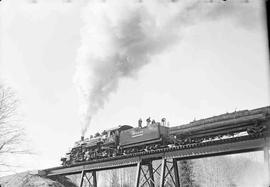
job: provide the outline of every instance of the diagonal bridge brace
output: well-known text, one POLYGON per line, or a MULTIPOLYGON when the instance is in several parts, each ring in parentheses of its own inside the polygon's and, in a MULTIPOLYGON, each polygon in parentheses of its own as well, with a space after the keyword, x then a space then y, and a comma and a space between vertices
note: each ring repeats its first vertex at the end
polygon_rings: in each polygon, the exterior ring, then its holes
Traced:
POLYGON ((154 168, 151 160, 149 161, 143 162, 141 161, 137 163, 136 183, 134 187, 144 187, 146 186, 153 187, 155 186, 155 182, 154 178, 155 174, 159 176, 160 178, 160 187, 164 187, 164 185, 170 181, 172 181, 174 187, 180 187, 179 177, 178 170, 177 161, 176 159, 172 159, 172 161, 166 160, 168 159, 163 158, 161 163, 154 168), (171 180, 168 179, 170 178, 171 180))
POLYGON ((80 183, 79 187, 83 187, 83 185, 85 184, 85 180, 87 183, 88 181, 89 187, 97 187, 96 172, 97 171, 87 171, 83 170, 81 173, 81 176, 80 183), (89 173, 90 175, 90 176, 88 175, 89 173))

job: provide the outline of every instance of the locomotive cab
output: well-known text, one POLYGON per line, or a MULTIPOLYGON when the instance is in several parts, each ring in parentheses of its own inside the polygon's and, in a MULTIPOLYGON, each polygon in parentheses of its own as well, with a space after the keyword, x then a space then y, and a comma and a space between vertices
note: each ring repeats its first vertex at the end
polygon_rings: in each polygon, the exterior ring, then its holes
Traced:
POLYGON ((111 129, 109 129, 105 131, 107 133, 105 134, 106 138, 105 137, 104 141, 103 145, 105 146, 114 145, 115 148, 119 143, 119 136, 121 132, 122 131, 133 128, 132 126, 124 125, 123 126, 119 126, 111 129))
POLYGON ((102 147, 104 157, 105 156, 114 156, 118 154, 118 152, 117 148, 119 144, 120 137, 120 133, 125 130, 133 128, 131 127, 133 126, 124 125, 123 126, 119 126, 108 130, 103 133, 105 136, 105 138, 102 147))

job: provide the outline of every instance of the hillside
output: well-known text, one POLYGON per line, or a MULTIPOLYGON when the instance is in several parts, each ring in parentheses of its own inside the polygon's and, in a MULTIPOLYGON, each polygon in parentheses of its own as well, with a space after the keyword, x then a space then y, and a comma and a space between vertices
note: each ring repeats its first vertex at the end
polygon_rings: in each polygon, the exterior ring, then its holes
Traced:
POLYGON ((31 172, 23 172, 25 173, 20 173, 3 177, 0 178, 0 183, 1 187, 67 187, 65 186, 72 187, 76 187, 76 185, 69 181, 70 180, 64 177, 59 178, 55 181, 47 178, 44 178, 34 174, 31 174, 31 172))

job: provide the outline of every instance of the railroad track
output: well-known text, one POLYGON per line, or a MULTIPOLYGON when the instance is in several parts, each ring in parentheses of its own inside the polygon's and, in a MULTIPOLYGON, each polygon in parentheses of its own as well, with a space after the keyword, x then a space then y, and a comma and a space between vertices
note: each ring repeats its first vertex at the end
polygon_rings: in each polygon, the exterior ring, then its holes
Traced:
POLYGON ((128 154, 124 155, 120 155, 115 157, 107 158, 103 158, 97 159, 93 161, 89 161, 81 163, 75 164, 74 165, 88 164, 100 162, 115 160, 126 158, 135 157, 145 155, 149 155, 157 153, 168 152, 174 151, 177 150, 182 150, 196 148, 214 145, 218 145, 226 143, 230 143, 244 141, 248 140, 257 139, 263 137, 263 135, 248 135, 244 136, 231 138, 222 139, 213 141, 202 142, 198 143, 194 143, 167 148, 160 149, 154 150, 145 151, 141 152, 128 154))

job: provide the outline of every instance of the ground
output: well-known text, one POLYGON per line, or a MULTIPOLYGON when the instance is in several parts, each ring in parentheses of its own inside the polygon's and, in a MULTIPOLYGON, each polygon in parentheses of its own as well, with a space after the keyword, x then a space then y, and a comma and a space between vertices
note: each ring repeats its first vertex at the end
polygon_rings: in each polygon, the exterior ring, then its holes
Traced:
POLYGON ((32 172, 25 172, 23 173, 22 173, 1 177, 0 180, 1 187, 68 187, 76 187, 76 185, 71 182, 66 178, 62 177, 55 180, 53 180, 39 176, 35 174, 32 174, 32 172))

